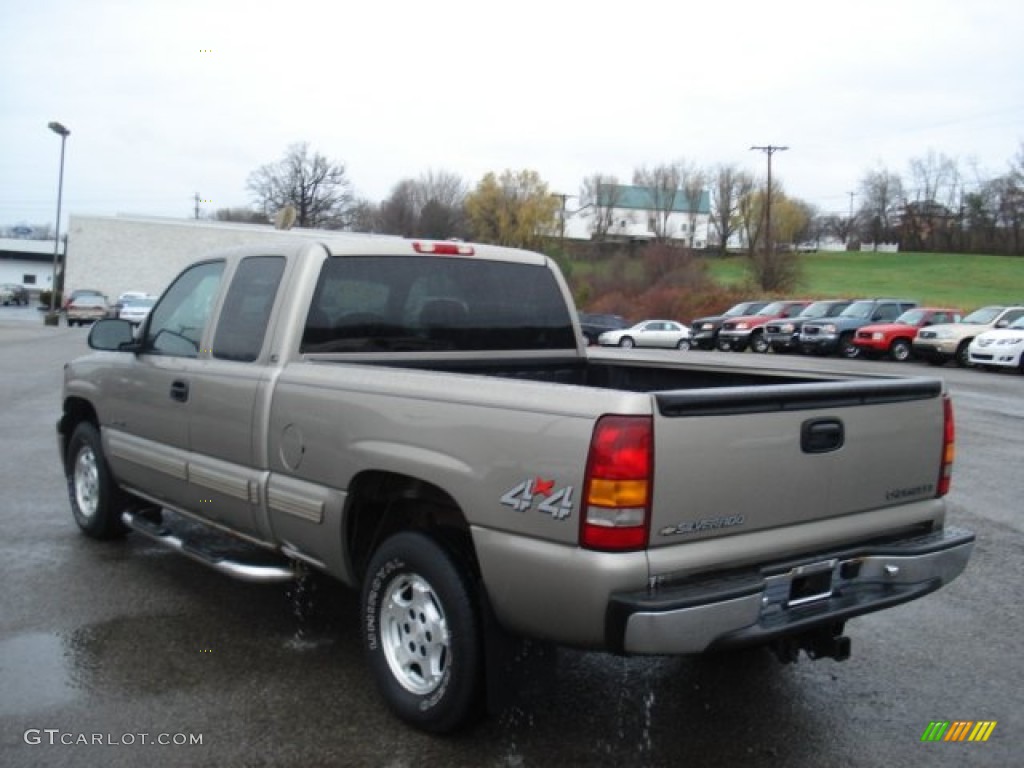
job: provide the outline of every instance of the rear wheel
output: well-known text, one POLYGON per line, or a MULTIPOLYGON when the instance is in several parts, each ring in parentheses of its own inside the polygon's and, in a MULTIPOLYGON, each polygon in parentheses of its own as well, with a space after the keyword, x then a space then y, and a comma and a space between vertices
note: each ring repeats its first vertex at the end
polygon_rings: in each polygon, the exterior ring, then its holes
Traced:
POLYGON ((364 618, 364 644, 371 672, 387 704, 399 718, 432 734, 449 732, 468 723, 480 710, 479 701, 483 687, 483 664, 481 623, 471 577, 458 560, 435 539, 423 533, 403 531, 386 540, 371 558, 362 590, 362 607, 364 618))
POLYGON ((126 498, 113 481, 103 453, 100 433, 92 423, 82 422, 74 430, 68 445, 66 467, 69 497, 75 521, 84 533, 95 539, 111 539, 123 535, 127 530, 121 520, 121 514, 126 505, 126 498))
POLYGON ((896 361, 903 362, 909 359, 911 355, 911 346, 910 342, 904 339, 896 339, 891 343, 889 350, 889 356, 896 361))

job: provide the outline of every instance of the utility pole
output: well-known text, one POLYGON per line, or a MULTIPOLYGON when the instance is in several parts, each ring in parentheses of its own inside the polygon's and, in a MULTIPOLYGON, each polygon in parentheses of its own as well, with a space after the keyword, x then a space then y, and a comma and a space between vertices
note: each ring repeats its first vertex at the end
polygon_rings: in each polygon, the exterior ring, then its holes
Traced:
POLYGON ((198 192, 194 194, 194 219, 198 220, 200 216, 200 205, 201 199, 198 192))
POLYGON ((848 192, 850 197, 849 216, 848 220, 846 241, 845 245, 849 248, 853 226, 853 211, 854 197, 856 193, 855 191, 848 192))
POLYGON ((774 244, 772 239, 771 222, 772 175, 772 155, 777 152, 789 150, 788 146, 765 145, 763 146, 751 146, 749 150, 758 150, 764 152, 767 157, 767 186, 765 207, 766 215, 766 249, 770 255, 774 253, 774 244))

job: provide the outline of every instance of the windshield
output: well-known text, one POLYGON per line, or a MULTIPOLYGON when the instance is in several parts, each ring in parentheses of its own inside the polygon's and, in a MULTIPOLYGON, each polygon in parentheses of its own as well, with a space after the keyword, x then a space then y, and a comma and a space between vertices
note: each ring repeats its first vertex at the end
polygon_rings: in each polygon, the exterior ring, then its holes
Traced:
POLYGON ((729 317, 741 316, 754 312, 765 304, 759 302, 744 302, 734 306, 724 313, 724 316, 729 317))
POLYGON ((833 316, 836 311, 841 311, 842 305, 827 301, 821 301, 812 303, 803 309, 798 316, 801 318, 817 318, 833 316))
POLYGON ((961 321, 966 324, 989 324, 993 322, 1004 309, 998 306, 989 306, 976 310, 961 321))
POLYGON ((840 314, 841 317, 864 319, 870 318, 875 303, 871 301, 858 301, 853 303, 840 314))
POLYGON ((755 314, 761 316, 776 316, 784 313, 786 306, 785 302, 774 302, 769 304, 755 314))
POLYGON ((920 325, 926 317, 927 313, 925 310, 917 309, 912 309, 905 312, 895 319, 894 323, 913 326, 920 325))

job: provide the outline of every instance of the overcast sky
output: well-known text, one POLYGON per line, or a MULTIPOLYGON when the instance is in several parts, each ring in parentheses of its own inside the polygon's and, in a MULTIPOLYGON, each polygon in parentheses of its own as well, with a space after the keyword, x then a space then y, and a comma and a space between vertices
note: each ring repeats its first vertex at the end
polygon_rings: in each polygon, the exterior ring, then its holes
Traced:
POLYGON ((766 156, 750 145, 788 145, 773 157, 773 175, 789 193, 827 210, 845 212, 866 170, 880 166, 905 175, 909 160, 932 151, 957 158, 969 180, 1003 174, 1024 143, 1024 2, 1017 0, 863 0, 839 4, 828 0, 670 0, 520 0, 508 3, 454 0, 367 2, 292 0, 278 4, 213 0, 1 0, 0 16, 0 225, 53 223, 61 140, 46 128, 55 119, 68 129, 63 215, 113 213, 191 217, 195 192, 203 197, 203 211, 251 204, 245 181, 253 169, 281 158, 289 144, 300 141, 346 166, 356 194, 379 203, 397 181, 434 169, 455 172, 474 185, 486 171, 535 169, 556 193, 578 194, 583 177, 601 171, 629 181, 635 168, 684 158, 704 167, 730 162, 763 176, 766 156))

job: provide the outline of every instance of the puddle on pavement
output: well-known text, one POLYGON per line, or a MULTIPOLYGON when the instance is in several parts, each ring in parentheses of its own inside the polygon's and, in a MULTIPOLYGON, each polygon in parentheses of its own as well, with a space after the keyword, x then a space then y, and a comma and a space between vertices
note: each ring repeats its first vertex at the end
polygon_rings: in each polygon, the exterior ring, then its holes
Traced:
POLYGON ((57 634, 27 633, 0 641, 0 690, 3 694, 0 698, 0 715, 24 714, 62 705, 72 700, 76 694, 70 680, 64 643, 57 634))

